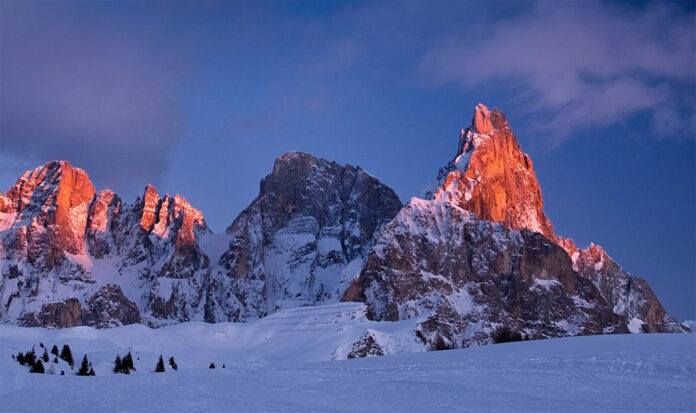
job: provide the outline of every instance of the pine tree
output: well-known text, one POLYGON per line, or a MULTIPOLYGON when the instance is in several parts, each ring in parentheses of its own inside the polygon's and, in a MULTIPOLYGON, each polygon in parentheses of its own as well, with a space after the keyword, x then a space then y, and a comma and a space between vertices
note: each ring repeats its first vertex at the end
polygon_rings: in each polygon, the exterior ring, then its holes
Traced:
POLYGON ((117 355, 115 361, 115 366, 113 370, 114 373, 118 373, 117 374, 122 372, 123 368, 122 359, 121 361, 120 355, 117 355))
POLYGON ((33 364, 30 370, 30 373, 38 373, 42 374, 46 372, 45 371, 42 361, 39 359, 40 360, 36 360, 35 364, 33 364))
POLYGON ((177 369, 178 371, 178 366, 173 357, 173 356, 169 358, 169 363, 172 369, 176 371, 177 369))
POLYGON ((19 363, 21 365, 25 365, 25 357, 23 353, 21 352, 20 351, 17 355, 16 359, 19 363))
POLYGON ((60 358, 67 362, 72 368, 74 365, 74 360, 69 346, 65 344, 62 348, 60 355, 60 358))
POLYGON ((94 369, 91 366, 90 369, 87 375, 90 376, 96 376, 94 369))
POLYGON ((44 343, 42 342, 40 342, 40 346, 41 348, 45 348, 44 343))
POLYGON ((51 350, 51 354, 55 355, 56 356, 60 355, 59 354, 59 352, 57 347, 54 343, 54 345, 51 350))
POLYGON ((136 370, 136 368, 134 367, 132 355, 129 351, 128 353, 122 360, 126 375, 127 374, 129 374, 130 370, 136 370))
POLYGON ((36 357, 33 349, 33 347, 31 351, 26 353, 24 357, 25 361, 25 363, 29 365, 29 366, 33 366, 36 362, 36 357))
POLYGON ((160 355, 159 359, 156 366, 155 372, 165 372, 165 367, 162 355, 160 355))
POLYGON ((59 358, 55 357, 54 356, 53 363, 58 364, 58 359, 59 358))
POLYGON ((42 356, 43 362, 48 362, 49 360, 48 352, 47 352, 45 348, 42 356))
POLYGON ((82 361, 81 366, 77 373, 78 376, 86 376, 89 374, 90 366, 87 356, 88 355, 85 355, 82 361))
POLYGON ((65 375, 64 369, 63 371, 62 369, 60 374, 61 376, 65 375))
POLYGON ((215 367, 214 363, 212 363, 209 365, 209 369, 215 369, 215 367))

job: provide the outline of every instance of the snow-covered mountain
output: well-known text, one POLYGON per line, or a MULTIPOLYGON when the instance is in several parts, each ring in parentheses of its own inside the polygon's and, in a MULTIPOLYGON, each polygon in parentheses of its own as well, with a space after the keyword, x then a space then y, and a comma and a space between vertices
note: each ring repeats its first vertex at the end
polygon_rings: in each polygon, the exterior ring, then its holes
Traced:
POLYGON ((664 309, 645 281, 631 276, 611 259, 600 247, 592 245, 586 250, 578 249, 571 240, 556 237, 552 224, 544 214, 542 196, 529 156, 523 153, 503 114, 479 104, 475 109, 471 126, 462 130, 456 155, 438 174, 436 185, 426 195, 427 199, 414 198, 378 236, 358 280, 347 291, 345 300, 367 302, 371 316, 378 320, 422 319, 417 335, 430 348, 453 348, 496 341, 503 332, 516 338, 534 339, 559 336, 630 332, 681 332, 682 328, 664 309))
POLYGON ((215 319, 240 321, 262 317, 282 309, 339 301, 348 285, 358 274, 376 231, 393 218, 402 206, 395 192, 358 167, 344 166, 303 153, 287 153, 276 161, 273 170, 261 183, 259 195, 226 230, 232 240, 213 274, 216 285, 213 290, 215 319))
POLYGON ((201 247, 212 234, 199 211, 195 209, 181 196, 159 196, 153 187, 147 186, 142 197, 129 206, 108 189, 97 193, 85 172, 63 161, 56 161, 24 173, 5 196, 0 196, 0 245, 2 278, 0 282, 0 314, 3 322, 32 326, 68 327, 78 325, 105 327, 142 322, 155 326, 187 320, 202 320, 204 291, 211 260, 201 247))
MULTIPOLYGON (((161 195, 151 186, 130 206, 108 189, 97 193, 85 172, 65 162, 52 162, 23 174, 6 195, 0 194, 0 318, 3 323, 29 326, 68 327, 80 325, 107 327, 136 323, 157 327, 187 321, 225 322, 253 320, 296 307, 332 304, 342 300, 364 302, 370 320, 408 320, 412 328, 400 337, 422 349, 452 348, 496 341, 503 332, 509 338, 535 338, 625 332, 675 332, 684 330, 663 308, 645 281, 631 276, 596 245, 579 250, 570 239, 558 238, 544 211, 541 191, 530 158, 521 149, 503 113, 477 105, 471 126, 461 131, 456 156, 439 171, 436 183, 423 199, 414 198, 404 207, 395 192, 361 169, 294 152, 277 159, 271 172, 261 183, 258 197, 236 218, 224 234, 212 234, 201 213, 180 196, 161 195)), ((385 353, 384 335, 368 329, 347 345, 357 355, 385 353)))
POLYGON ((129 206, 109 189, 97 193, 85 172, 65 162, 52 162, 24 174, 5 196, 0 193, 0 268, 2 272, 0 316, 3 322, 31 326, 69 327, 79 325, 105 327, 142 322, 151 326, 160 326, 184 321, 242 321, 262 317, 284 308, 339 301, 348 285, 359 273, 375 232, 394 217, 402 205, 395 192, 358 167, 344 166, 302 153, 289 153, 276 160, 273 172, 262 181, 259 196, 229 227, 226 234, 212 234, 201 213, 179 196, 159 195, 152 186, 147 186, 142 197, 129 206))

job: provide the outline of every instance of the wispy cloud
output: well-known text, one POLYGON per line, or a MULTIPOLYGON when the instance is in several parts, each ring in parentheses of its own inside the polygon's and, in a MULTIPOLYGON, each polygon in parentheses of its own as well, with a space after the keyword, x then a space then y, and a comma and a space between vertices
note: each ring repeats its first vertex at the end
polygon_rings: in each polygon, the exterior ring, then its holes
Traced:
POLYGON ((696 130, 694 122, 695 102, 696 33, 693 13, 666 4, 652 4, 642 7, 585 2, 541 2, 525 13, 483 24, 472 22, 467 34, 437 40, 427 52, 420 66, 421 72, 437 85, 455 84, 467 91, 484 88, 497 90, 533 117, 538 129, 547 132, 553 143, 558 144, 578 130, 587 127, 604 127, 621 124, 637 114, 646 112, 651 114, 655 135, 663 137, 693 137, 696 130))
POLYGON ((4 3, 0 15, 0 44, 2 51, 0 66, 0 136, 4 155, 15 155, 41 163, 57 158, 69 160, 112 185, 121 188, 137 182, 140 186, 157 178, 166 165, 170 146, 183 137, 183 119, 178 97, 178 83, 186 67, 153 44, 154 33, 135 28, 120 30, 108 20, 84 18, 88 10, 78 10, 67 4, 19 3, 4 3))

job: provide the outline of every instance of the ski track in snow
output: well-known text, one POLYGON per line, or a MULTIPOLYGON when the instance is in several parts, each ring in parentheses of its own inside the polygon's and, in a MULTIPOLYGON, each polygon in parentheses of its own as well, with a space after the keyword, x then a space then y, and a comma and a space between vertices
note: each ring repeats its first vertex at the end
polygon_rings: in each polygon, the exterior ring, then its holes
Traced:
MULTIPOLYGON (((5 412, 270 412, 336 412, 517 411, 696 411, 696 334, 617 335, 580 337, 513 343, 438 352, 405 353, 365 359, 330 361, 341 347, 368 328, 396 336, 412 327, 403 322, 379 323, 363 319, 360 305, 346 303, 329 306, 298 308, 247 324, 222 323, 218 324, 186 323, 154 330, 140 325, 98 330, 88 327, 54 330, 0 325, 0 411, 5 412), (63 362, 53 368, 66 371, 67 376, 31 374, 10 357, 35 345, 41 356, 40 341, 47 346, 70 344, 77 367, 85 353, 94 364, 97 377, 76 377, 63 362), (111 374, 116 353, 124 355, 131 350, 138 370, 129 376, 111 374), (179 371, 153 372, 158 356, 175 356, 179 371), (212 361, 218 368, 207 369, 212 361)), ((407 346, 399 351, 415 351, 407 346)))

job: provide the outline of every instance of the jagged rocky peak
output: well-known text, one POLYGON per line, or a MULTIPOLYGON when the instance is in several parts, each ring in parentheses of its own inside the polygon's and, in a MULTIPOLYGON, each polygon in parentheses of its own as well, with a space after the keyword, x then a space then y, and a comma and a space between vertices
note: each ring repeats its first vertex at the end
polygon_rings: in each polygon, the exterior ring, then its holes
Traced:
POLYGON ((147 186, 142 197, 130 205, 124 202, 111 190, 96 192, 86 173, 64 161, 55 161, 23 174, 14 186, 0 200, 0 318, 5 322, 34 326, 65 327, 80 325, 110 326, 142 321, 154 326, 195 319, 203 320, 204 283, 210 271, 210 260, 200 243, 211 233, 200 212, 179 195, 160 197, 152 186, 147 186))
MULTIPOLYGON (((30 256, 37 258, 47 246, 48 242, 60 250, 73 254, 80 254, 84 252, 82 237, 86 223, 86 212, 95 194, 95 190, 87 174, 79 168, 73 168, 67 161, 53 161, 33 170, 25 172, 7 193, 4 210, 8 213, 0 227, 6 228, 12 225, 25 228, 21 233, 26 235, 27 241, 24 246, 30 256)), ((58 258, 53 251, 43 251, 52 257, 45 263, 49 265, 58 258)))
POLYGON ((558 237, 557 242, 568 253, 573 263, 573 269, 585 278, 592 280, 606 299, 612 306, 614 312, 627 318, 629 330, 634 333, 645 332, 679 332, 683 331, 677 320, 667 313, 647 282, 641 278, 632 276, 609 256, 601 246, 591 243, 587 248, 583 249, 576 246, 572 239, 558 237))
POLYGON ((206 223, 201 212, 189 204, 185 198, 178 194, 173 196, 166 194, 161 198, 153 186, 147 185, 141 199, 135 203, 140 215, 140 225, 142 229, 161 238, 172 235, 176 235, 176 245, 192 244, 195 240, 196 236, 194 232, 198 230, 206 232, 211 232, 206 223), (167 230, 173 227, 177 230, 174 234, 167 230))
POLYGON ((668 315, 645 281, 631 276, 610 258, 600 247, 593 244, 587 249, 578 249, 571 240, 556 237, 551 223, 544 214, 541 191, 530 159, 521 149, 504 115, 496 110, 490 111, 482 104, 475 108, 471 126, 462 130, 455 158, 440 171, 436 188, 423 199, 414 198, 379 233, 358 277, 346 291, 343 301, 365 301, 371 318, 392 321, 417 318, 420 326, 415 336, 428 348, 439 349, 494 342, 502 332, 513 332, 517 337, 538 338, 574 335, 633 332, 682 332, 676 320, 668 315))
POLYGON ((422 320, 416 336, 430 349, 462 347, 494 341, 497 331, 503 327, 529 338, 538 338, 628 331, 623 317, 614 313, 594 285, 573 271, 571 260, 562 248, 541 234, 527 230, 512 231, 501 224, 483 221, 449 201, 437 199, 428 201, 415 198, 380 232, 359 277, 347 291, 344 300, 366 302, 371 319, 394 321, 415 318, 422 320))
POLYGON ((550 221, 543 212, 543 202, 540 186, 535 175, 532 162, 528 155, 523 152, 503 113, 495 109, 491 111, 483 103, 475 107, 471 125, 461 131, 458 149, 454 159, 439 171, 436 189, 427 195, 432 198, 445 198, 485 220, 502 223, 513 230, 525 228, 544 234, 549 239, 555 239, 554 229, 550 221))
POLYGON ((402 205, 395 192, 359 167, 343 165, 300 152, 290 152, 276 159, 272 172, 261 181, 259 195, 240 215, 226 231, 231 237, 229 248, 221 258, 218 272, 221 276, 217 304, 207 312, 215 319, 242 320, 261 317, 281 309, 339 300, 348 284, 358 273, 375 234, 396 215, 402 205), (232 292, 232 300, 219 292, 232 292))

